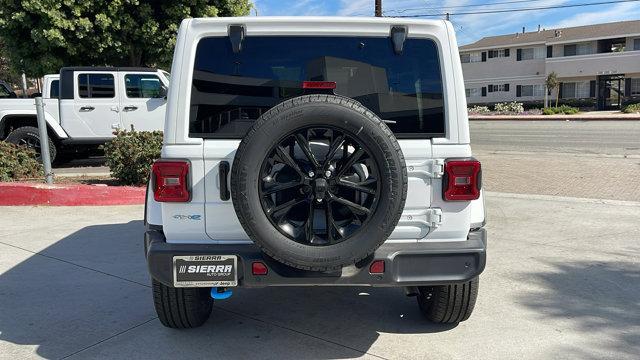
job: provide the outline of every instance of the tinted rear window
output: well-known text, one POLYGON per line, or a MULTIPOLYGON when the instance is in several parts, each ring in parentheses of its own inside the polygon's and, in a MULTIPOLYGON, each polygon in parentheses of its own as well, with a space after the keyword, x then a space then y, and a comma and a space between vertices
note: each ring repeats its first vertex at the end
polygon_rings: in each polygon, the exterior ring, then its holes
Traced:
POLYGON ((51 82, 50 97, 51 98, 59 98, 59 91, 60 89, 59 84, 59 80, 54 80, 51 82))
POLYGON ((304 94, 301 81, 336 81, 336 94, 356 99, 384 120, 399 138, 444 136, 444 118, 441 73, 436 44, 430 39, 406 39, 402 55, 395 55, 390 38, 352 37, 246 37, 242 45, 242 52, 233 53, 229 39, 225 37, 203 38, 197 47, 192 86, 190 121, 190 136, 208 138, 242 138, 254 121, 265 111, 286 99, 304 94))

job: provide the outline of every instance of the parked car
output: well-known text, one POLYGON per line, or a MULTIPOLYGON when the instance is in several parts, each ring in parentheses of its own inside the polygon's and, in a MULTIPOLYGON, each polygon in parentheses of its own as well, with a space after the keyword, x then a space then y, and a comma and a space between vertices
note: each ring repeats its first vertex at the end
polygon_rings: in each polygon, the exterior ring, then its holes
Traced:
POLYGON ((16 94, 6 82, 0 80, 0 99, 9 98, 17 98, 16 94))
POLYGON ((416 296, 419 307, 429 321, 454 324, 469 318, 478 295, 479 275, 485 267, 486 237, 480 163, 472 157, 463 79, 453 26, 450 22, 385 18, 243 18, 184 19, 179 29, 172 71, 175 80, 169 91, 162 158, 154 164, 145 208, 145 252, 152 281, 155 307, 162 325, 178 329, 202 325, 210 315, 213 301, 230 296, 234 287, 327 286, 378 286, 403 288, 408 296, 416 296))
MULTIPOLYGON (((161 70, 145 68, 67 67, 61 69, 60 74, 47 75, 44 79, 43 98, 52 160, 56 158, 57 153, 67 151, 85 151, 93 149, 111 139, 115 129, 163 130, 166 101, 166 91, 169 84, 169 74, 161 70)), ((38 153, 40 145, 34 99, 8 99, 0 101, 0 139, 17 144, 22 144, 35 148, 38 153)))

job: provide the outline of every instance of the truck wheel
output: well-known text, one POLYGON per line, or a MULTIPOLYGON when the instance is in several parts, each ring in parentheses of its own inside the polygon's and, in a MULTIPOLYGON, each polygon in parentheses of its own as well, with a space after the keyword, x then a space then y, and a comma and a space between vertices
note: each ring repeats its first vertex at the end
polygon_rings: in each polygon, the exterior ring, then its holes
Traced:
POLYGON ((418 304, 423 314, 430 322, 455 324, 468 319, 474 308, 478 292, 479 278, 477 277, 465 283, 425 287, 419 287, 419 294, 417 298, 418 304))
POLYGON ((340 96, 315 94, 297 97, 283 102, 263 114, 253 125, 238 147, 232 167, 231 185, 233 205, 239 220, 248 235, 263 252, 280 262, 295 268, 316 271, 332 270, 353 264, 370 255, 388 238, 398 222, 404 207, 407 190, 407 176, 404 158, 395 136, 383 121, 357 101, 340 96))
MULTIPOLYGON (((41 160, 40 140, 38 128, 30 126, 24 126, 13 130, 4 141, 17 145, 26 146, 35 150, 38 160, 41 160)), ((49 135, 48 137, 50 160, 52 164, 56 158, 57 152, 56 145, 49 135)))
POLYGON ((175 288, 167 286, 153 279, 152 283, 154 303, 157 314, 162 324, 167 327, 180 329, 197 327, 203 325, 209 317, 212 310, 213 300, 210 295, 210 288, 175 288))

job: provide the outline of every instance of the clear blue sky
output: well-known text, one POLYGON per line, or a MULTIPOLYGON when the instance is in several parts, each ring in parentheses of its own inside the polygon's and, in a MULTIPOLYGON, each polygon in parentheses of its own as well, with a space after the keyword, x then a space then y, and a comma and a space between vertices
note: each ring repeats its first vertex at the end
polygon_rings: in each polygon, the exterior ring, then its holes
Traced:
MULTIPOLYGON (((457 30, 458 41, 461 46, 487 36, 519 32, 524 25, 528 31, 536 30, 539 24, 546 29, 594 24, 598 23, 640 19, 640 1, 614 4, 587 6, 561 9, 503 13, 499 14, 462 15, 450 17, 457 30)), ((510 2, 515 0, 445 0, 441 1, 429 0, 383 0, 383 9, 386 15, 401 15, 439 13, 447 12, 451 13, 500 9, 510 9, 528 7, 540 7, 608 1, 606 0, 536 0, 522 1, 515 3, 486 6, 486 4, 510 2), (483 4, 484 5, 462 8, 458 6, 483 4)), ((259 16, 369 16, 373 15, 374 0, 254 0, 259 16)))

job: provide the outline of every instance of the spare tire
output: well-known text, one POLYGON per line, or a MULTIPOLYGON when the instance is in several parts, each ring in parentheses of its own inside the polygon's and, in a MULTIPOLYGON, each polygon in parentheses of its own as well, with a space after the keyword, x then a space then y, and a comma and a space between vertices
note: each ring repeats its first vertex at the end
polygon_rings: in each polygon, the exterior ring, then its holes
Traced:
POLYGON ((285 101, 266 112, 257 120, 239 145, 232 167, 231 192, 235 211, 247 235, 270 257, 292 267, 315 271, 334 270, 357 262, 372 254, 388 237, 397 224, 404 207, 407 189, 406 165, 399 145, 393 133, 383 121, 357 101, 340 96, 315 94, 302 96, 285 101))

